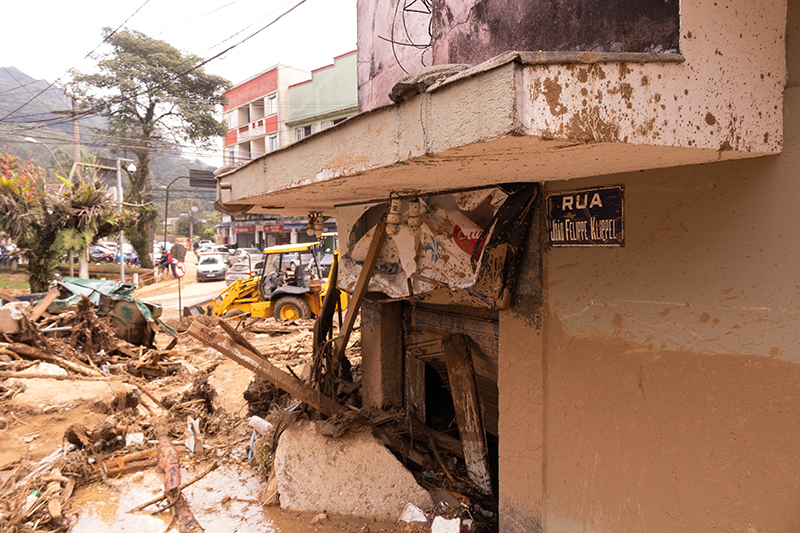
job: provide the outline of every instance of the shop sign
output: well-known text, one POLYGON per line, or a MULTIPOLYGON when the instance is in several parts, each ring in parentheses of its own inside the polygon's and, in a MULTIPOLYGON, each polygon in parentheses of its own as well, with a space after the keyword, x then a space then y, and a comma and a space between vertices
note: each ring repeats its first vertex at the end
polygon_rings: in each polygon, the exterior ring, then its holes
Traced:
POLYGON ((236 226, 235 229, 235 233, 238 234, 246 234, 255 233, 255 227, 254 225, 250 225, 248 226, 236 226))
POLYGON ((285 230, 283 225, 264 225, 263 229, 264 233, 281 233, 285 231, 285 230))
POLYGON ((624 246, 624 189, 621 185, 551 194, 547 197, 548 242, 552 246, 624 246))

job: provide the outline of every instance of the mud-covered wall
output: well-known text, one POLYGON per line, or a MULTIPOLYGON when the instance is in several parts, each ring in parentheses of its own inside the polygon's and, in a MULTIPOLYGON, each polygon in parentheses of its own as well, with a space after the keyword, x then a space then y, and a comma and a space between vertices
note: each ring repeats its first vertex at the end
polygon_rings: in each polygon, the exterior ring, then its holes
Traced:
POLYGON ((554 2, 550 0, 437 0, 433 2, 433 57, 436 64, 455 63, 477 64, 508 50, 532 51, 657 52, 678 51, 679 29, 679 0, 583 0, 567 2, 554 2))
POLYGON ((544 505, 544 388, 543 341, 542 270, 540 209, 535 208, 532 223, 525 244, 525 250, 510 309, 499 312, 498 369, 499 439, 498 443, 499 465, 498 481, 499 529, 504 532, 523 532, 535 533, 541 531, 544 505))
MULTIPOLYGON (((544 248, 542 354, 518 352, 542 369, 542 384, 513 377, 500 385, 501 407, 509 395, 528 394, 532 387, 543 389, 542 464, 527 471, 543 478, 544 532, 707 531, 800 532, 800 356, 797 347, 800 312, 800 244, 794 234, 800 220, 795 206, 800 200, 796 169, 800 167, 800 88, 786 90, 786 144, 782 155, 743 162, 733 162, 547 184, 549 192, 612 184, 625 186, 625 248, 544 248)), ((532 401, 522 419, 538 420, 542 409, 532 401)), ((539 444, 517 442, 534 452, 539 444)), ((539 494, 538 480, 531 480, 532 492, 539 494)), ((528 332, 531 344, 538 335, 528 332)))
MULTIPOLYGON (((720 531, 788 533, 800 531, 800 355, 800 244, 794 232, 800 221, 796 206, 800 200, 800 78, 795 70, 800 56, 800 5, 789 5, 787 30, 788 83, 784 95, 784 142, 782 154, 740 162, 729 162, 548 183, 546 193, 609 185, 625 186, 625 248, 542 248, 542 312, 518 304, 511 310, 542 317, 540 330, 507 312, 500 317, 500 503, 501 531, 520 531, 539 520, 545 533, 720 531)), ((534 261, 539 247, 530 246, 528 261, 534 261)))

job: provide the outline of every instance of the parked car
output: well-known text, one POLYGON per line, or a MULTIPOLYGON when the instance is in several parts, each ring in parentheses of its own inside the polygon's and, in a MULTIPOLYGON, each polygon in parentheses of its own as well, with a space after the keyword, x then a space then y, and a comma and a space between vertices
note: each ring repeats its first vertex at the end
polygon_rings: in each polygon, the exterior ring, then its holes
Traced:
POLYGON ((89 258, 90 262, 97 264, 106 263, 111 263, 115 262, 115 252, 107 249, 106 247, 97 245, 93 245, 89 247, 89 258))
POLYGON ((197 269, 197 281, 199 282, 207 280, 221 280, 225 279, 226 273, 226 263, 224 257, 219 254, 204 254, 199 257, 197 269))
POLYGON ((252 262, 256 262, 262 259, 263 254, 258 248, 242 248, 234 251, 230 254, 227 260, 229 265, 233 265, 241 261, 247 261, 248 259, 252 262))
MULTIPOLYGON (((123 243, 122 248, 122 253, 123 253, 125 262, 132 265, 139 265, 140 261, 137 253, 131 244, 123 243)), ((120 258, 120 255, 118 251, 115 251, 115 262, 119 262, 120 258)))
MULTIPOLYGON (((334 257, 334 253, 325 253, 319 260, 319 264, 323 278, 327 278, 331 270, 334 257)), ((313 257, 311 261, 313 264, 313 257)))
POLYGON ((12 243, 0 247, 0 268, 7 268, 15 272, 19 263, 19 257, 17 247, 12 243))
POLYGON ((153 243, 153 253, 159 257, 164 250, 169 251, 173 245, 173 243, 166 241, 166 248, 164 241, 160 241, 154 240, 153 243))
POLYGON ((225 246, 219 245, 204 245, 203 247, 199 248, 197 254, 199 256, 208 254, 221 255, 227 264, 227 259, 230 254, 229 250, 225 246))
POLYGON ((245 279, 258 274, 263 266, 263 260, 255 262, 250 262, 246 260, 243 260, 231 266, 228 271, 225 277, 226 285, 230 285, 235 281, 239 279, 245 279))

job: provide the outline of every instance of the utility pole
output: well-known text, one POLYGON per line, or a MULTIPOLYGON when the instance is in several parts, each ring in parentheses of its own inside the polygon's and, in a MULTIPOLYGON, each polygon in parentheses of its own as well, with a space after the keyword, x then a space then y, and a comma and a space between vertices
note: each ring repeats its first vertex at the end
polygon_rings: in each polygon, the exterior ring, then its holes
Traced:
MULTIPOLYGON (((74 163, 77 164, 81 162, 81 149, 79 123, 79 113, 77 101, 89 102, 86 100, 82 99, 75 95, 70 94, 65 91, 64 95, 71 99, 71 110, 53 110, 54 114, 70 115, 72 118, 73 142, 73 155, 74 163)), ((75 166, 75 171, 79 172, 78 166, 75 166)))
POLYGON ((192 198, 192 194, 190 190, 189 203, 189 213, 190 223, 189 234, 190 244, 193 239, 193 212, 192 210, 194 206, 191 204, 193 203, 192 198))

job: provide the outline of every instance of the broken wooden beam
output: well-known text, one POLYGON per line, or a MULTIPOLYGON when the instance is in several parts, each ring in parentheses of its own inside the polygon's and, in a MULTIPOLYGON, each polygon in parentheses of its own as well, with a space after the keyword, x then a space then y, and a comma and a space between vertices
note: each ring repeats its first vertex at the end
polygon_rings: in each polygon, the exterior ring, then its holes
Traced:
MULTIPOLYGON (((189 481, 183 483, 179 486, 181 491, 191 485, 202 479, 220 465, 215 461, 200 474, 189 481)), ((153 498, 127 511, 127 513, 132 513, 140 511, 149 506, 157 503, 167 498, 166 493, 153 498)))
POLYGON ((164 494, 178 519, 179 529, 182 533, 191 533, 204 531, 193 515, 185 499, 181 493, 180 470, 180 464, 176 453, 167 436, 162 434, 158 438, 158 466, 165 473, 164 494))
POLYGON ((377 226, 374 234, 353 293, 348 304, 347 311, 337 339, 335 345, 335 350, 333 361, 337 362, 343 356, 359 310, 365 296, 386 235, 386 220, 384 216, 377 226))
POLYGON ((171 504, 176 499, 180 491, 180 465, 175 451, 166 435, 159 435, 158 440, 158 465, 165 475, 165 479, 164 484, 165 488, 164 492, 171 504))
POLYGON ((29 345, 21 343, 10 343, 3 346, 4 348, 17 354, 20 356, 44 361, 61 366, 61 367, 86 376, 97 377, 106 377, 100 371, 90 367, 81 363, 69 361, 61 357, 50 354, 44 351, 29 345))
POLYGON ((30 322, 36 322, 57 297, 58 297, 59 291, 49 291, 45 297, 40 301, 37 304, 34 308, 29 318, 30 322))
POLYGON ((265 379, 280 389, 288 393, 327 416, 331 416, 345 408, 332 399, 313 389, 298 379, 283 371, 264 358, 254 353, 241 345, 236 344, 235 350, 227 348, 217 341, 219 336, 212 330, 203 326, 198 322, 194 322, 188 330, 190 335, 265 379))
POLYGON ((442 341, 459 431, 469 478, 482 493, 492 494, 491 477, 488 461, 488 454, 486 441, 472 363, 471 350, 468 337, 460 334, 451 334, 443 337, 442 341))

